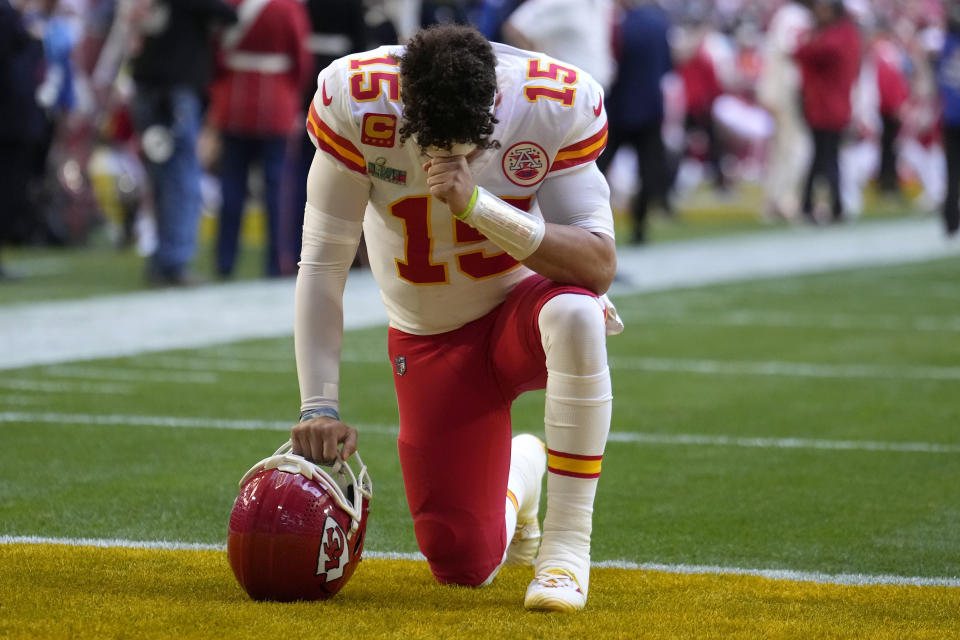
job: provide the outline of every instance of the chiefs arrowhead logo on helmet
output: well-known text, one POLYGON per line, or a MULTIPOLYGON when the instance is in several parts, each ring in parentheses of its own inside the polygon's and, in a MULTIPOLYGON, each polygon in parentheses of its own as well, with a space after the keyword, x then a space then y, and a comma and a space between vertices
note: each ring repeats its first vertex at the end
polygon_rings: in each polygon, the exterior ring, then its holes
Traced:
POLYGON ((361 559, 372 489, 370 477, 358 454, 352 456, 360 470, 356 475, 346 462, 338 461, 327 471, 300 456, 289 453, 292 444, 288 442, 272 456, 261 461, 245 474, 229 522, 227 551, 229 562, 239 583, 252 599, 282 601, 327 599, 337 593, 351 577, 361 559))

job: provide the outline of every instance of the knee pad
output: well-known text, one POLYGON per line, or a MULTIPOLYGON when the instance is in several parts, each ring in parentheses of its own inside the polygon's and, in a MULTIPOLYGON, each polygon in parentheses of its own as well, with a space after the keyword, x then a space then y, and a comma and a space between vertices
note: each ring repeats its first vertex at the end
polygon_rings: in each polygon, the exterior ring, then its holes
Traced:
POLYGON ((604 308, 599 299, 586 295, 565 293, 555 296, 545 303, 539 313, 538 322, 548 370, 574 375, 591 375, 606 369, 606 333, 604 308))

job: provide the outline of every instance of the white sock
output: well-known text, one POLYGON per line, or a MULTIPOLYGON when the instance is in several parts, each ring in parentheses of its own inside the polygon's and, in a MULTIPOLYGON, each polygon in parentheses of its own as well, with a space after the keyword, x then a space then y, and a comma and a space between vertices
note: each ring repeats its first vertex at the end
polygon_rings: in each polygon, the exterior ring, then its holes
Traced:
POLYGON ((545 429, 548 452, 547 506, 541 548, 536 565, 537 571, 558 568, 572 571, 585 595, 589 586, 590 544, 593 505, 602 458, 610 425, 612 394, 606 351, 604 318, 602 307, 596 299, 583 295, 563 294, 553 298, 542 307, 539 321, 548 374, 546 392, 545 429))

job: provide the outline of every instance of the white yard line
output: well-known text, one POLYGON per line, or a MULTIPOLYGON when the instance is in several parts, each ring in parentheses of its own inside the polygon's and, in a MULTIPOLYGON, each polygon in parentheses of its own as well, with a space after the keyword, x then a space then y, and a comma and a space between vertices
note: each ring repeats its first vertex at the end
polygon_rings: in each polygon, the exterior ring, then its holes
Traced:
POLYGON ((295 360, 292 355, 284 361, 243 358, 208 357, 148 355, 133 361, 132 364, 145 367, 171 369, 186 371, 232 372, 257 373, 296 373, 295 360))
POLYGON ((863 364, 829 364, 774 361, 730 361, 703 359, 663 358, 642 358, 610 357, 611 369, 642 371, 696 373, 710 375, 732 375, 783 376, 817 378, 870 379, 960 380, 960 367, 867 365, 863 364))
MULTIPOLYGON (((247 339, 292 335, 294 279, 282 279, 211 285, 189 290, 150 291, 80 300, 21 304, 0 307, 0 369, 76 361, 227 343, 247 339)), ((614 295, 751 279, 775 277, 874 265, 909 263, 960 254, 960 246, 944 242, 939 221, 931 218, 864 223, 825 229, 794 228, 732 237, 671 243, 639 248, 624 248, 619 251, 619 277, 613 288, 614 295)), ((346 329, 385 325, 386 317, 375 282, 368 271, 354 271, 349 275, 344 300, 346 329)))
POLYGON ((896 316, 877 316, 842 314, 808 315, 758 310, 720 311, 709 309, 687 309, 683 310, 637 309, 630 312, 631 321, 652 324, 752 327, 760 326, 772 327, 867 331, 960 332, 960 317, 954 316, 935 317, 929 316, 904 317, 896 316))
MULTIPOLYGON (((132 362, 134 366, 187 371, 262 373, 296 373, 295 357, 291 355, 285 359, 269 359, 259 358, 202 356, 198 357, 162 356, 145 356, 132 362)), ((364 354, 344 352, 341 362, 364 364, 376 363, 390 365, 386 350, 378 354, 364 354)))
POLYGON ((103 384, 93 383, 54 382, 47 380, 13 379, 0 379, 0 389, 49 393, 115 394, 120 395, 132 394, 135 388, 131 385, 115 384, 107 383, 103 384))
MULTIPOLYGON (((808 449, 846 451, 882 451, 912 453, 953 454, 960 453, 960 444, 916 442, 837 440, 792 437, 788 438, 746 437, 718 435, 649 433, 625 431, 611 431, 609 438, 610 443, 636 443, 660 445, 705 446, 788 449, 808 449)), ((0 423, 60 424, 211 429, 286 431, 292 426, 292 421, 248 420, 236 419, 138 415, 64 413, 52 412, 6 411, 0 413, 0 423)), ((361 434, 395 436, 400 432, 395 425, 361 425, 355 425, 361 434)))
MULTIPOLYGON (((613 356, 609 359, 612 370, 695 373, 705 375, 762 376, 780 376, 834 379, 888 379, 948 381, 960 380, 960 367, 867 365, 861 364, 830 364, 775 361, 730 361, 703 359, 665 358, 630 358, 613 356)), ((237 372, 252 373, 296 373, 292 358, 287 364, 241 359, 190 358, 171 356, 160 356, 132 362, 133 368, 113 367, 88 367, 69 365, 47 367, 42 372, 51 376, 135 382, 148 382, 178 384, 213 384, 220 381, 219 373, 237 372), (168 372, 138 370, 141 368, 162 368, 168 372)), ((0 388, 56 392, 72 390, 68 383, 62 383, 4 379, 0 376, 0 388)), ((344 353, 343 363, 389 365, 386 355, 344 353)), ((94 386, 83 386, 82 382, 75 390, 97 393, 117 393, 115 390, 99 390, 94 386)))
MULTIPOLYGON (((907 586, 960 587, 960 577, 905 576, 886 574, 877 575, 857 573, 834 574, 819 572, 776 569, 763 569, 708 565, 667 564, 661 563, 640 563, 623 560, 593 561, 592 566, 599 569, 610 568, 691 575, 744 575, 761 577, 779 581, 808 582, 849 586, 907 586)), ((208 550, 225 552, 226 548, 224 544, 171 541, 141 541, 122 539, 76 538, 62 538, 35 536, 0 535, 0 544, 11 545, 42 544, 81 547, 174 550, 208 550)), ((364 550, 364 558, 395 559, 413 561, 426 561, 421 553, 364 550)))
MULTIPOLYGON (((294 357, 293 350, 288 353, 277 350, 270 352, 263 350, 256 351, 247 347, 239 346, 232 349, 225 347, 218 347, 190 352, 190 358, 197 363, 204 361, 210 362, 231 361, 241 361, 261 364, 265 362, 293 362, 294 357)), ((174 359, 180 356, 173 355, 169 356, 155 356, 174 359)), ((154 356, 142 358, 149 363, 154 356)))
POLYGON ((856 573, 833 574, 822 572, 803 571, 783 569, 763 569, 708 565, 665 564, 661 563, 636 563, 628 561, 600 561, 591 563, 594 568, 618 568, 693 575, 744 575, 761 577, 779 581, 808 582, 849 586, 915 586, 960 587, 960 577, 942 577, 904 576, 884 574, 879 575, 856 573))
POLYGON ((32 406, 46 403, 47 399, 45 397, 37 395, 0 395, 0 407, 19 406, 32 406))
POLYGON ((171 372, 141 371, 118 367, 89 367, 73 365, 64 365, 47 367, 42 370, 43 374, 55 377, 60 377, 140 382, 186 384, 216 384, 220 379, 216 372, 171 372))
POLYGON ((960 444, 946 444, 923 442, 907 442, 839 440, 800 438, 741 437, 718 435, 686 434, 665 434, 618 431, 612 431, 607 439, 610 442, 669 445, 788 449, 807 449, 845 451, 878 451, 920 453, 933 453, 956 454, 960 453, 960 444))
MULTIPOLYGON (((107 414, 103 415, 74 413, 6 411, 0 413, 0 424, 8 423, 59 424, 116 426, 187 428, 197 428, 227 430, 243 430, 288 431, 294 423, 293 418, 289 421, 254 420, 163 416, 107 414)), ((357 428, 368 434, 397 435, 398 427, 390 425, 358 425, 357 428)))

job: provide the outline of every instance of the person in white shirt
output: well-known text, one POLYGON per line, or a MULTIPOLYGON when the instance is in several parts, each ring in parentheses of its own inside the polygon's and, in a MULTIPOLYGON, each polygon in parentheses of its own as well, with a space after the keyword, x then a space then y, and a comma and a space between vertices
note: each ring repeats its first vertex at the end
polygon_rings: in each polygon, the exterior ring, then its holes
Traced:
POLYGON ((523 49, 542 52, 579 67, 587 72, 606 89, 610 89, 615 73, 615 63, 611 42, 615 9, 612 0, 525 0, 508 18, 503 27, 504 38, 507 42, 523 49))
POLYGON ((758 80, 757 95, 760 104, 769 111, 775 122, 774 133, 770 140, 764 188, 768 215, 774 218, 794 219, 798 216, 800 186, 809 162, 811 145, 801 106, 800 91, 800 71, 793 56, 802 36, 812 28, 812 18, 809 10, 799 2, 788 1, 774 13, 766 34, 762 70, 758 80))

